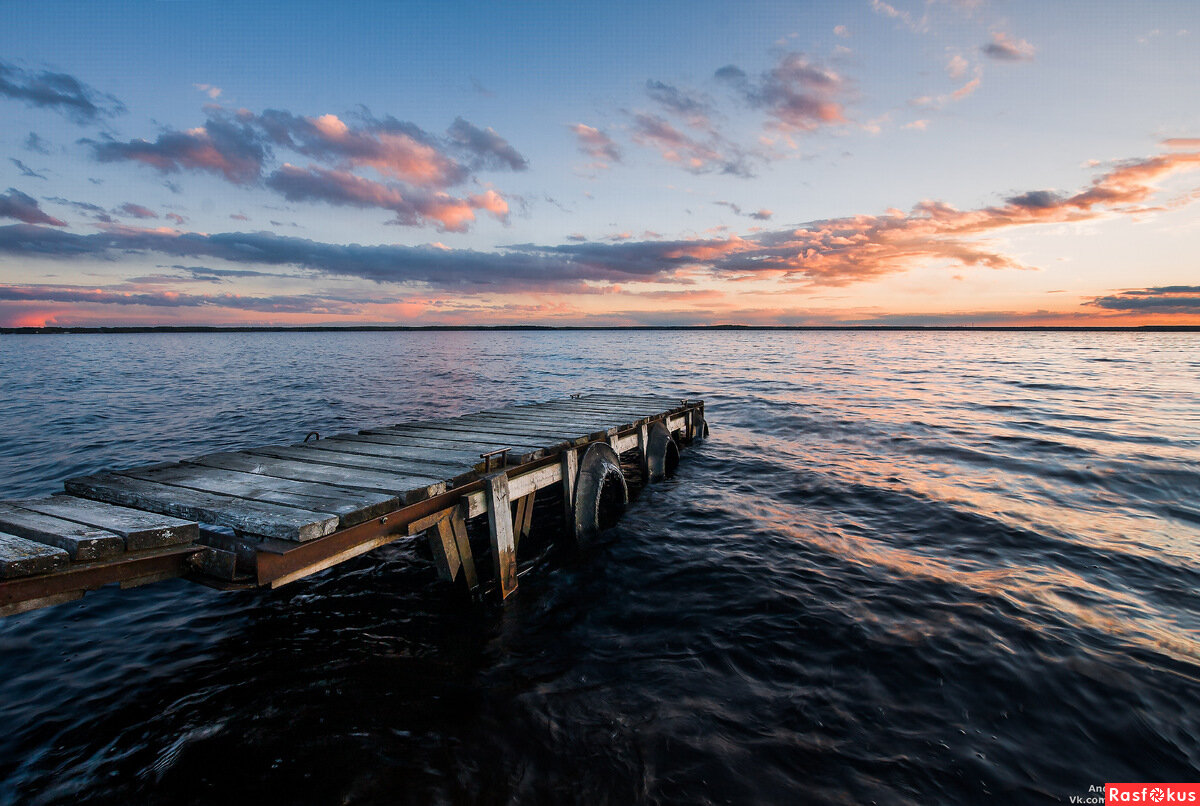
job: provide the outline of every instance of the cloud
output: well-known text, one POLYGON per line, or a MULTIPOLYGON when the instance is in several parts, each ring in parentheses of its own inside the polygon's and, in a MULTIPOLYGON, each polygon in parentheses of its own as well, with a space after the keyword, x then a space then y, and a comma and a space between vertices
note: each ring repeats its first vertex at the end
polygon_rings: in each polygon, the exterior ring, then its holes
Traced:
MULTIPOLYGON (((232 294, 187 294, 175 292, 131 290, 124 286, 104 288, 38 284, 34 285, 0 285, 0 301, 76 303, 131 306, 148 306, 160 308, 183 308, 206 307, 273 313, 357 313, 363 302, 342 300, 319 295, 278 295, 257 297, 232 294)), ((158 281, 163 278, 147 278, 158 281)))
POLYGON ((901 10, 882 0, 870 0, 870 4, 873 11, 880 15, 900 22, 911 30, 919 32, 927 28, 928 21, 924 18, 916 19, 907 11, 901 10))
POLYGON ((912 99, 911 104, 917 107, 936 109, 941 109, 951 103, 960 101, 973 94, 981 86, 983 71, 981 67, 976 65, 973 71, 973 77, 952 92, 936 96, 923 96, 912 99))
POLYGON ((379 119, 363 113, 360 125, 352 125, 332 113, 309 119, 281 110, 266 110, 259 116, 243 115, 242 119, 260 129, 271 143, 345 170, 369 167, 383 175, 421 187, 443 189, 462 183, 470 177, 471 170, 482 168, 525 170, 529 162, 491 128, 481 129, 458 117, 443 138, 430 134, 414 124, 387 117, 379 119))
POLYGON ((365 111, 349 122, 332 113, 308 118, 272 108, 259 114, 211 107, 205 125, 185 131, 166 130, 153 141, 84 140, 100 162, 134 161, 149 165, 164 173, 191 170, 218 174, 233 184, 247 186, 261 183, 289 199, 362 207, 380 207, 397 213, 394 223, 413 226, 435 223, 444 231, 465 231, 481 209, 506 222, 509 203, 493 189, 461 199, 443 191, 472 179, 474 171, 486 169, 524 171, 529 162, 496 132, 457 118, 441 138, 393 117, 375 118, 365 111), (303 169, 287 162, 270 171, 277 150, 292 151, 323 164, 303 169), (392 181, 383 183, 356 172, 366 168, 392 181))
POLYGON ((85 202, 74 201, 61 197, 45 197, 45 200, 54 203, 72 207, 102 223, 113 223, 113 219, 104 208, 97 205, 85 202))
POLYGON ((528 169, 528 161, 510 144, 490 127, 481 129, 458 116, 446 133, 459 148, 475 156, 473 167, 478 168, 506 169, 521 171, 528 169))
POLYGON ((636 143, 656 148, 664 160, 697 174, 718 171, 725 174, 747 177, 752 175, 741 154, 732 148, 731 144, 701 142, 678 130, 662 117, 645 113, 636 113, 633 117, 633 139, 636 143), (733 152, 723 153, 717 149, 722 147, 733 152))
POLYGON ((42 224, 58 227, 66 226, 66 222, 53 217, 41 210, 37 201, 33 198, 14 188, 9 188, 7 192, 0 195, 0 218, 10 218, 29 224, 42 224))
POLYGON ((464 232, 475 219, 475 210, 483 209, 502 221, 507 219, 509 208, 504 199, 492 190, 463 199, 457 198, 443 192, 427 192, 374 181, 346 171, 332 170, 311 166, 305 169, 286 163, 267 178, 266 185, 292 201, 318 201, 336 205, 390 210, 396 214, 394 223, 409 226, 419 226, 434 221, 442 231, 464 232))
POLYGON ((765 221, 771 219, 774 214, 771 210, 764 208, 748 213, 743 213, 743 209, 738 205, 734 203, 726 201, 715 201, 714 204, 720 206, 725 206, 738 215, 745 215, 750 218, 761 221, 765 221))
POLYGON ((45 180, 48 178, 43 174, 39 173, 30 168, 17 158, 10 158, 10 160, 18 169, 24 177, 41 179, 45 180))
POLYGON ((1200 286, 1163 286, 1149 288, 1124 290, 1112 295, 1095 297, 1083 304, 1111 310, 1128 312, 1200 314, 1200 286))
POLYGON ((946 64, 946 72, 949 77, 956 80, 962 78, 966 73, 970 65, 969 61, 959 53, 953 53, 946 64))
POLYGON ((21 101, 31 106, 59 111, 80 124, 92 122, 102 117, 108 117, 124 112, 125 108, 116 98, 98 91, 69 74, 46 71, 28 71, 6 62, 0 62, 0 97, 21 101))
POLYGON ((991 40, 980 48, 984 54, 994 59, 1005 61, 1027 61, 1032 60, 1035 54, 1035 47, 1027 41, 1022 39, 1015 39, 1003 32, 993 32, 991 40))
POLYGON ((844 25, 838 25, 834 27, 833 32, 837 36, 843 38, 848 38, 850 35, 848 28, 844 25))
POLYGON ((116 258, 132 252, 218 260, 249 266, 293 266, 329 276, 355 277, 377 282, 412 283, 477 292, 554 291, 565 293, 596 290, 599 285, 638 282, 690 284, 702 279, 774 279, 817 286, 842 286, 927 266, 1027 269, 984 238, 1014 227, 1092 220, 1105 216, 1139 214, 1150 210, 1156 182, 1178 172, 1200 168, 1200 151, 1169 153, 1119 162, 1074 194, 1041 190, 1013 195, 1000 204, 962 211, 940 201, 922 201, 910 210, 818 220, 743 237, 570 242, 556 245, 514 244, 490 251, 424 246, 333 244, 266 233, 182 233, 175 230, 110 226, 97 233, 81 235, 26 223, 0 227, 0 252, 19 256, 85 260, 116 258))
POLYGON ((664 110, 683 119, 693 128, 706 129, 711 128, 710 119, 713 111, 710 103, 701 97, 660 81, 648 80, 645 87, 647 95, 664 110))
POLYGON ((23 144, 25 149, 33 152, 48 155, 49 149, 44 139, 34 132, 30 132, 23 144))
POLYGON ((607 163, 620 163, 623 157, 617 145, 605 132, 582 123, 577 123, 569 126, 570 130, 575 134, 578 140, 578 146, 581 152, 599 161, 607 168, 607 163))
POLYGON ((125 203, 116 210, 117 213, 141 219, 159 218, 158 214, 144 206, 132 203, 125 203))
POLYGON ((783 55, 778 64, 756 79, 752 79, 738 67, 729 65, 716 71, 715 77, 733 87, 750 106, 763 109, 773 120, 773 127, 788 132, 811 132, 822 127, 846 122, 844 103, 849 91, 846 81, 836 72, 812 62, 804 54, 792 52, 783 55))
POLYGON ((152 142, 142 139, 122 142, 106 138, 98 141, 87 139, 80 141, 91 146, 94 158, 101 162, 135 161, 148 165, 164 173, 174 173, 185 169, 220 174, 231 183, 242 185, 254 183, 260 176, 268 153, 258 133, 249 125, 212 115, 203 126, 184 131, 166 130, 152 142))
POLYGON ((216 100, 222 93, 222 88, 208 84, 193 84, 194 88, 205 94, 211 99, 216 100))

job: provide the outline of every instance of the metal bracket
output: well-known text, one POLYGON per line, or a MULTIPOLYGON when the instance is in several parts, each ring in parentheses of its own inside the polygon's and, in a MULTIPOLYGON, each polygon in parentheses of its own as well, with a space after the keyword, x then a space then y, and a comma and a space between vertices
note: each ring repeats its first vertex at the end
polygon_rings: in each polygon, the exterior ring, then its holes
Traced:
POLYGON ((507 455, 511 448, 507 447, 488 452, 479 454, 484 461, 485 465, 484 472, 490 472, 493 468, 493 458, 497 460, 496 468, 504 468, 507 463, 507 455))

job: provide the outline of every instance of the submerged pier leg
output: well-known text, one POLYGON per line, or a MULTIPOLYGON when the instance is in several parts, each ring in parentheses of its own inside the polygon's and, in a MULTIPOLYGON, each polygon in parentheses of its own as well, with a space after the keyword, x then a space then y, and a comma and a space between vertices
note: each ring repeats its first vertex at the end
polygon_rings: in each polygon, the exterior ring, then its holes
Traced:
POLYGON ((574 498, 578 474, 578 453, 573 449, 566 449, 561 455, 560 461, 561 465, 564 522, 573 542, 578 537, 576 527, 574 498))
POLYGON ((448 519, 448 523, 458 550, 464 576, 464 580, 472 596, 478 592, 479 584, 476 566, 469 542, 466 524, 467 510, 468 506, 466 502, 461 502, 448 519))
POLYGON ((517 590, 517 574, 513 525, 511 514, 509 489, 507 475, 500 471, 484 477, 484 495, 487 506, 489 529, 497 588, 501 601, 517 590))

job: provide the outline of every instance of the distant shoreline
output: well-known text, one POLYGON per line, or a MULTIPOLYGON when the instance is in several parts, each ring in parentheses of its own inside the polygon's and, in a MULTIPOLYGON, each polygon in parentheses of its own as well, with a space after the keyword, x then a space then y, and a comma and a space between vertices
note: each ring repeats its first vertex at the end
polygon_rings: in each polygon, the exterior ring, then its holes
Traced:
POLYGON ((319 326, 123 326, 101 327, 14 327, 0 328, 0 335, 141 334, 171 333, 342 332, 537 331, 854 331, 1013 332, 1200 332, 1200 324, 1192 325, 1094 326, 1032 326, 912 325, 823 325, 801 326, 737 325, 637 326, 550 326, 528 325, 462 326, 319 326))

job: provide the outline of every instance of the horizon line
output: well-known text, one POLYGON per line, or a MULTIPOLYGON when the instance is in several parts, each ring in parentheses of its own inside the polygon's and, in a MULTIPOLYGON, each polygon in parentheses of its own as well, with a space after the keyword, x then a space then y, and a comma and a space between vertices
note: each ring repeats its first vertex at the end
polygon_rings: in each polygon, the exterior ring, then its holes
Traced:
POLYGON ((297 325, 291 326, 175 325, 0 327, 0 335, 62 335, 87 334, 298 332, 405 332, 474 331, 753 331, 827 331, 1038 332, 1200 332, 1200 323, 1183 325, 1144 325, 1128 326, 1106 325, 788 325, 752 325, 730 324, 704 325, 380 325, 297 325))

